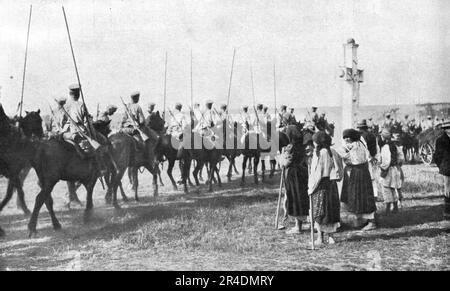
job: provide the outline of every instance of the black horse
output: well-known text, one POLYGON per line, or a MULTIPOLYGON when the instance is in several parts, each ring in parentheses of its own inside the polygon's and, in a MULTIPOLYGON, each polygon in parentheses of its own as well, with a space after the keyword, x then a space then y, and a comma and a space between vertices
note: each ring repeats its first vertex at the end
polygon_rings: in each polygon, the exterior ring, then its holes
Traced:
MULTIPOLYGON (((12 125, 0 103, 0 175, 8 178, 7 194, 0 205, 0 211, 5 207, 11 198, 15 189, 17 190, 19 200, 25 213, 29 213, 24 200, 25 195, 22 188, 23 184, 23 180, 22 175, 23 171, 28 172, 30 167, 31 161, 34 157, 36 144, 35 137, 40 138, 43 136, 43 131, 41 126, 42 120, 40 116, 40 111, 32 112, 28 112, 24 118, 18 119, 20 125, 19 128, 12 125)), ((0 229, 0 236, 4 235, 4 231, 0 229)))
POLYGON ((27 112, 25 117, 16 119, 19 124, 19 128, 12 125, 13 121, 8 119, 1 108, 0 115, 3 115, 2 122, 9 122, 2 125, 3 130, 2 134, 0 159, 3 165, 0 168, 0 174, 8 178, 7 194, 0 204, 0 213, 11 199, 14 191, 17 191, 18 196, 17 203, 22 210, 26 216, 30 214, 25 202, 23 187, 23 183, 31 168, 30 160, 32 153, 32 143, 43 137, 42 120, 40 116, 40 111, 27 112))

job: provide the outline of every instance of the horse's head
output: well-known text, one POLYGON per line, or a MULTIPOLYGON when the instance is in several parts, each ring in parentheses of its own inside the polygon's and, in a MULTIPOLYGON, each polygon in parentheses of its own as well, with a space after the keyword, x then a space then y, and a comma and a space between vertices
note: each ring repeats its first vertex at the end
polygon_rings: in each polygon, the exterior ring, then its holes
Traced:
POLYGON ((161 117, 159 112, 158 110, 155 114, 151 114, 149 119, 149 123, 148 126, 153 130, 160 133, 164 131, 164 127, 165 123, 164 119, 161 117))
POLYGON ((23 118, 19 118, 19 126, 22 130, 26 137, 30 138, 33 137, 42 138, 44 134, 43 135, 43 130, 42 123, 43 121, 40 115, 40 109, 36 110, 38 111, 33 111, 29 112, 25 110, 26 114, 23 118))

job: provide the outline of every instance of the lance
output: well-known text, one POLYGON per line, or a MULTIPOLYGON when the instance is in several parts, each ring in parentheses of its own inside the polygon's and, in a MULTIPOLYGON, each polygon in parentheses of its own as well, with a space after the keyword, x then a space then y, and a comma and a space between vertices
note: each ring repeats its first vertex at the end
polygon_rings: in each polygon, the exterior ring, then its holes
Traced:
POLYGON ((285 167, 283 167, 282 170, 280 181, 279 191, 277 207, 276 211, 275 224, 275 229, 278 229, 279 221, 279 213, 281 204, 283 189, 284 185, 285 167))
POLYGON ((70 33, 67 18, 64 7, 63 5, 62 8, 67 32, 70 46, 74 65, 76 73, 78 83, 83 104, 86 116, 83 117, 87 119, 88 125, 88 133, 92 138, 91 127, 92 129, 91 123, 88 117, 90 115, 89 114, 85 101, 83 90, 82 88, 78 70, 74 52, 70 33))
POLYGON ((28 25, 27 34, 26 46, 24 63, 23 72, 22 84, 21 93, 21 97, 19 113, 19 117, 22 117, 23 99, 24 94, 25 76, 26 72, 27 56, 28 51, 29 35, 31 22, 32 10, 32 5, 30 5, 30 9, 28 25))
POLYGON ((192 109, 193 105, 193 59, 192 48, 191 51, 191 57, 190 61, 191 59, 190 66, 190 82, 191 96, 190 94, 191 99, 191 103, 190 105, 192 109))
POLYGON ((228 91, 227 102, 227 106, 226 117, 228 117, 229 111, 229 106, 231 91, 232 78, 233 74, 234 65, 236 50, 236 48, 234 48, 233 53, 232 63, 231 68, 229 84, 228 91))
POLYGON ((274 86, 274 113, 276 117, 277 107, 277 102, 276 98, 277 100, 276 91, 276 77, 275 62, 274 62, 273 66, 273 70, 274 86))
POLYGON ((164 83, 164 88, 163 111, 163 118, 165 122, 166 120, 166 93, 167 75, 167 68, 168 54, 166 50, 165 59, 165 66, 164 83))
POLYGON ((99 118, 99 116, 100 112, 98 111, 100 111, 99 106, 101 104, 97 103, 96 119, 97 121, 99 118))
POLYGON ((253 107, 255 112, 257 124, 257 125, 259 129, 259 117, 255 106, 256 100, 254 89, 253 72, 252 65, 251 67, 251 82, 253 98, 253 107))

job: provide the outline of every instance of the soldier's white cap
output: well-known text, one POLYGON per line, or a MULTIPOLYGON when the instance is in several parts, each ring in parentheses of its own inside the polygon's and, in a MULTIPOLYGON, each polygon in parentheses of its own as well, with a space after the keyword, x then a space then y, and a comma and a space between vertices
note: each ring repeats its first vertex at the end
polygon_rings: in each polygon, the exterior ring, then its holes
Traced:
POLYGON ((156 105, 154 102, 150 102, 148 105, 148 108, 153 107, 157 106, 156 105))
POLYGON ((67 99, 68 98, 62 97, 60 97, 56 99, 57 103, 60 104, 66 103, 67 99))
POLYGON ((130 97, 133 99, 138 98, 140 96, 140 92, 138 91, 134 91, 136 92, 131 93, 130 97))
POLYGON ((80 89, 80 87, 78 83, 74 83, 76 84, 73 84, 68 87, 70 91, 79 91, 80 89))

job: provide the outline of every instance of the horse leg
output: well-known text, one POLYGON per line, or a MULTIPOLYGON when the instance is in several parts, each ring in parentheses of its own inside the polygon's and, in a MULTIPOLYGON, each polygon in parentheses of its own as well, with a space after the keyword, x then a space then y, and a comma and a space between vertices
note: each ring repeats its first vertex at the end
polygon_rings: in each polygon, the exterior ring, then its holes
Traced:
POLYGON ((254 183, 257 184, 258 184, 258 166, 260 157, 258 154, 255 158, 254 156, 253 166, 254 164, 253 168, 254 172, 254 183))
POLYGON ((139 201, 138 192, 139 181, 138 180, 138 168, 134 167, 133 166, 131 173, 132 171, 132 188, 134 192, 135 196, 135 201, 139 201))
POLYGON ((5 235, 5 234, 4 230, 0 227, 0 238, 4 237, 5 235))
POLYGON ((217 166, 215 166, 214 169, 213 173, 215 172, 217 176, 218 187, 222 187, 222 182, 220 176, 219 170, 217 166))
POLYGON ((17 198, 20 203, 21 208, 25 215, 25 216, 29 216, 31 213, 26 204, 24 196, 25 196, 25 194, 23 190, 22 183, 19 181, 20 184, 18 185, 17 190, 18 197, 17 198))
POLYGON ((88 222, 90 217, 92 213, 93 207, 93 191, 97 178, 98 177, 93 177, 91 180, 84 184, 87 193, 86 198, 86 206, 84 214, 84 221, 85 223, 88 222))
POLYGON ((26 216, 30 215, 31 212, 29 211, 25 201, 23 189, 23 185, 25 180, 28 175, 31 169, 30 165, 29 167, 24 168, 19 174, 19 179, 18 183, 21 185, 17 187, 17 193, 18 195, 16 201, 17 208, 22 210, 26 216))
POLYGON ((183 189, 185 194, 188 194, 187 180, 189 176, 189 172, 191 164, 191 160, 190 160, 187 159, 183 161, 183 164, 180 160, 180 165, 182 164, 182 167, 180 167, 181 169, 182 181, 183 189))
POLYGON ((228 182, 231 182, 232 173, 233 163, 231 158, 229 158, 229 165, 227 174, 227 178, 228 182))
POLYGON ((247 160, 249 160, 248 169, 248 174, 251 175, 253 171, 252 166, 252 159, 251 157, 247 160))
POLYGON ((68 193, 66 194, 68 197, 68 201, 66 204, 66 206, 70 209, 71 204, 72 202, 76 203, 81 206, 83 206, 82 202, 80 201, 76 192, 81 185, 81 183, 79 182, 69 182, 68 180, 67 185, 68 189, 68 193))
POLYGON ((44 182, 41 190, 38 194, 35 200, 35 204, 34 207, 29 223, 28 222, 29 238, 30 238, 37 233, 36 228, 39 212, 42 206, 48 199, 51 194, 51 192, 56 182, 50 182, 46 183, 44 182))
POLYGON ((52 221, 52 224, 55 231, 57 231, 61 229, 61 225, 55 215, 53 205, 53 200, 50 194, 49 196, 45 202, 45 204, 47 208, 52 221))
POLYGON ((245 183, 245 169, 246 171, 248 157, 244 155, 243 159, 242 168, 241 185, 244 185, 245 183))
MULTIPOLYGON (((213 180, 215 171, 213 167, 213 163, 211 163, 211 167, 208 172, 208 190, 209 192, 213 192, 213 186, 212 188, 213 182, 213 180)), ((214 162, 214 166, 215 168, 215 164, 214 162)))
POLYGON ((196 165, 193 171, 193 175, 195 180, 196 186, 199 186, 200 185, 198 175, 201 170, 203 167, 203 163, 201 161, 197 161, 196 165))
POLYGON ((275 172, 276 165, 276 161, 275 159, 271 159, 270 162, 270 173, 269 178, 272 178, 274 176, 275 172))
POLYGON ((178 190, 177 187, 177 185, 173 177, 172 172, 175 164, 175 160, 174 159, 170 159, 169 158, 168 163, 167 173, 169 177, 172 184, 173 188, 175 191, 178 190))
POLYGON ((208 168, 211 173, 212 171, 211 176, 212 174, 212 179, 213 183, 217 184, 218 182, 215 176, 215 169, 213 172, 213 169, 210 163, 209 164, 209 169, 207 165, 207 170, 208 168))
POLYGON ((121 193, 122 198, 124 202, 128 202, 128 197, 127 197, 123 188, 122 182, 120 181, 118 186, 119 186, 121 193))
POLYGON ((265 168, 266 170, 265 165, 265 159, 261 159, 261 163, 262 179, 263 184, 265 181, 265 168))
POLYGON ((159 167, 155 167, 153 175, 153 197, 157 198, 159 194, 158 191, 158 175, 160 178, 160 174, 159 167))

